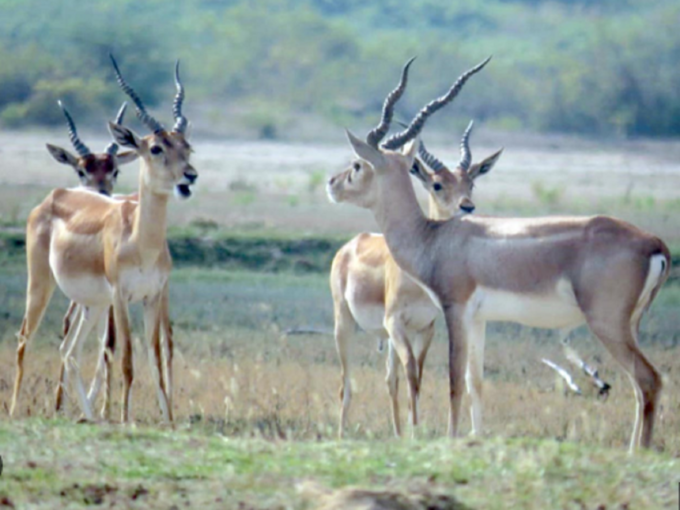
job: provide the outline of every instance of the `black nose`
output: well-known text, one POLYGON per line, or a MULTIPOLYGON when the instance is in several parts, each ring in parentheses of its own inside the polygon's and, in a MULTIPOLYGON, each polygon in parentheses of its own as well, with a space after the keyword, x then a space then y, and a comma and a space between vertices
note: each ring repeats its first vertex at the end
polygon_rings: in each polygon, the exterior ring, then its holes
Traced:
POLYGON ((106 196, 110 196, 109 192, 105 189, 101 189, 100 188, 99 193, 106 196))
POLYGON ((460 209, 465 212, 468 213, 474 212, 475 206, 460 206, 460 209))
POLYGON ((331 177, 328 182, 329 185, 333 185, 335 181, 335 177, 331 177))
POLYGON ((184 172, 184 178, 191 184, 192 184, 196 181, 197 177, 197 174, 195 173, 184 172))

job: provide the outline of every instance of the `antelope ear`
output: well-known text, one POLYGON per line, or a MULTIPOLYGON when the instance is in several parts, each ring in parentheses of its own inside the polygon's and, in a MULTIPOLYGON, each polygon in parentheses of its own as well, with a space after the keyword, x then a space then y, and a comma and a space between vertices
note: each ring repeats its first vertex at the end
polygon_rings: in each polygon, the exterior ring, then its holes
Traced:
POLYGON ((69 165, 72 167, 77 168, 77 158, 65 149, 50 144, 46 144, 46 148, 56 161, 60 163, 69 165))
POLYGON ((403 149, 402 154, 409 159, 409 167, 412 166, 416 156, 418 154, 418 150, 420 146, 420 139, 417 135, 415 138, 406 143, 403 149))
POLYGON ((409 173, 419 180, 426 186, 431 182, 431 178, 429 173, 426 169, 424 164, 417 158, 414 160, 409 173))
POLYGON ((126 151, 115 156, 117 164, 120 166, 130 163, 136 160, 140 155, 135 151, 126 151))
POLYGON ((372 165, 376 172, 381 171, 385 168, 386 161, 383 155, 379 150, 372 147, 368 144, 355 136, 348 130, 346 130, 347 136, 357 157, 366 161, 372 165))
POLYGON ((122 125, 111 122, 108 123, 108 128, 115 141, 121 146, 135 149, 139 149, 141 145, 141 139, 131 130, 122 125))
POLYGON ((500 150, 478 163, 473 164, 468 171, 468 174, 474 179, 489 172, 494 166, 500 157, 503 151, 503 147, 500 150))

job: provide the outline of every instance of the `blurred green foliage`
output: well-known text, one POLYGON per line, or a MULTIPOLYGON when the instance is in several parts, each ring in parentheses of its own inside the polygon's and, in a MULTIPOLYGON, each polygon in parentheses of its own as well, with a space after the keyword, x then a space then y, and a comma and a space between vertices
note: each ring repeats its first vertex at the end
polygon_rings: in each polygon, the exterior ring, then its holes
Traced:
POLYGON ((252 110, 240 119, 262 137, 277 137, 298 113, 313 113, 344 124, 375 118, 386 92, 396 83, 400 67, 411 55, 418 55, 408 93, 400 105, 400 116, 409 117, 427 100, 445 90, 460 72, 493 53, 493 63, 466 89, 451 115, 482 120, 502 128, 629 136, 671 136, 680 134, 680 32, 675 28, 680 17, 678 0, 417 0, 406 2, 394 0, 200 0, 172 1, 94 0, 88 1, 0 0, 0 121, 9 126, 62 123, 55 99, 62 98, 76 116, 109 117, 122 97, 116 89, 107 53, 112 51, 130 81, 149 105, 169 105, 172 92, 171 72, 174 59, 180 56, 191 101, 241 106, 252 110))

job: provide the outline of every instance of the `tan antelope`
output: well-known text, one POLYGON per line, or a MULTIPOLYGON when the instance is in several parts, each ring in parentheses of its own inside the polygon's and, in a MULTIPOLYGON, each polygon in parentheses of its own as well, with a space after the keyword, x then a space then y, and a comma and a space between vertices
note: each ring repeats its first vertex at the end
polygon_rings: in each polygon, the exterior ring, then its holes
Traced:
MULTIPOLYGON (((129 195, 111 195, 119 173, 119 166, 137 159, 138 155, 135 151, 128 151, 118 155, 118 144, 112 141, 101 155, 92 153, 82 141, 79 136, 73 119, 61 102, 58 103, 67 121, 69 138, 79 157, 75 157, 62 148, 47 143, 48 152, 59 162, 73 167, 79 177, 82 188, 119 199, 137 201, 138 197, 136 193, 129 195)), ((115 332, 113 310, 111 306, 97 327, 101 341, 101 349, 95 373, 87 395, 92 407, 103 382, 105 382, 105 391, 104 400, 101 410, 101 417, 106 419, 110 417, 111 364, 115 347, 115 332)), ((63 341, 60 347, 62 355, 66 353, 74 336, 68 336, 72 325, 78 323, 83 309, 72 300, 63 322, 63 341)), ((163 301, 165 305, 161 317, 161 330, 171 351, 166 353, 167 357, 172 358, 172 334, 167 306, 168 301, 166 295, 163 301)), ((65 365, 62 360, 56 395, 55 410, 59 411, 63 404, 63 396, 66 385, 65 374, 65 365)), ((172 403, 170 374, 165 373, 165 382, 170 408, 172 403)), ((127 104, 123 103, 115 119, 116 124, 122 124, 127 104)), ((77 362, 80 367, 81 352, 84 342, 80 342, 76 358, 77 362)), ((181 86, 176 68, 176 84, 179 90, 181 86)))
POLYGON ((192 149, 185 136, 187 121, 181 111, 184 93, 180 85, 173 107, 175 125, 170 132, 147 112, 141 100, 123 78, 113 57, 111 58, 119 85, 135 104, 138 117, 153 133, 142 138, 123 126, 109 123, 109 129, 117 143, 136 152, 141 160, 138 196, 138 201, 116 200, 85 190, 56 189, 30 213, 27 228, 27 255, 28 273, 27 308, 20 332, 17 353, 17 371, 10 414, 15 411, 23 374, 23 361, 26 345, 33 338, 56 284, 71 299, 84 307, 79 322, 64 358, 67 373, 72 372, 81 408, 87 419, 92 419, 92 413, 73 354, 107 309, 113 305, 117 340, 122 346, 122 363, 124 384, 122 402, 122 422, 129 420, 130 391, 133 378, 132 351, 128 303, 142 301, 144 308, 145 337, 153 356, 155 367, 153 374, 162 414, 166 422, 173 419, 163 378, 159 326, 171 264, 166 241, 167 207, 173 189, 179 198, 188 198, 198 174, 189 161, 192 149))
POLYGON ((358 160, 327 185, 331 200, 338 183, 363 172, 364 178, 352 178, 353 203, 372 211, 394 259, 401 268, 428 290, 444 312, 449 336, 449 369, 450 391, 449 435, 458 436, 462 397, 466 383, 471 394, 473 431, 481 432, 481 400, 486 321, 511 321, 535 327, 568 329, 585 323, 631 378, 636 396, 636 411, 630 449, 650 446, 662 382, 661 375, 638 347, 638 332, 641 318, 669 274, 670 256, 667 246, 657 237, 621 220, 606 216, 578 217, 505 218, 470 215, 439 221, 426 218, 419 207, 409 175, 418 147, 418 136, 428 115, 440 100, 436 100, 418 113, 407 129, 391 137, 378 150, 348 132, 348 137, 358 160), (393 151, 405 145, 404 154, 393 151))
MULTIPOLYGON (((118 155, 118 144, 114 142, 109 143, 102 154, 93 153, 83 142, 79 137, 75 123, 65 107, 60 100, 58 104, 66 119, 69 138, 78 156, 73 155, 65 149, 50 144, 46 144, 48 151, 57 162, 71 166, 77 173, 82 188, 111 197, 119 172, 119 166, 136 160, 138 155, 135 151, 128 151, 118 155)), ((110 385, 110 367, 111 359, 109 353, 113 351, 115 344, 115 332, 113 328, 113 319, 112 308, 100 323, 98 327, 105 351, 104 355, 100 357, 95 378, 88 393, 88 397, 91 402, 98 392, 102 379, 100 375, 103 371, 107 382, 106 389, 106 398, 103 411, 108 408, 110 385)), ((76 302, 72 301, 64 317, 63 324, 63 337, 66 341, 71 324, 78 320, 81 311, 76 302)), ((62 407, 65 370, 65 366, 62 362, 57 390, 55 407, 57 411, 62 407)), ((122 124, 127 104, 123 103, 115 118, 115 124, 122 124)), ((68 342, 64 341, 61 346, 64 353, 68 342)), ((78 353, 78 363, 80 363, 80 353, 78 353)))
MULTIPOLYGON (((391 256, 383 236, 379 234, 362 233, 345 244, 335 255, 331 269, 330 282, 334 303, 335 339, 341 365, 341 407, 339 433, 341 438, 345 429, 351 394, 348 360, 348 341, 357 326, 368 333, 376 335, 381 343, 389 337, 386 382, 391 399, 392 419, 395 436, 401 435, 398 399, 398 370, 396 352, 399 360, 406 360, 404 366, 409 392, 410 415, 413 433, 418 422, 417 403, 421 387, 424 362, 435 331, 435 319, 440 311, 425 291, 398 267, 391 256)), ((458 214, 470 213, 476 208, 471 198, 475 179, 491 170, 501 155, 502 149, 478 163, 471 164, 469 137, 472 127, 472 121, 461 139, 461 158, 453 172, 422 145, 410 173, 419 179, 429 196, 429 218, 443 220, 458 214)), ((345 201, 341 182, 334 190, 334 199, 339 202, 345 201)))

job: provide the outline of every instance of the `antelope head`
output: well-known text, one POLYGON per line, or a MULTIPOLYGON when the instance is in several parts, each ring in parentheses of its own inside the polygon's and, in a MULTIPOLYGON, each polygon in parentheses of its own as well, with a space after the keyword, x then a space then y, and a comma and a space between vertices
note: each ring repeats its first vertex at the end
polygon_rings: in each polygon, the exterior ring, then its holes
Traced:
MULTIPOLYGON (((83 187, 105 195, 110 196, 115 185, 119 172, 119 166, 129 163, 137 159, 138 155, 133 150, 118 154, 118 144, 110 143, 105 149, 103 153, 92 153, 88 147, 83 143, 78 135, 74 121, 60 100, 58 103, 66 119, 70 140, 76 152, 77 156, 60 147, 48 144, 46 146, 51 155, 60 163, 71 166, 76 172, 83 187)), ((126 106, 125 102, 121 107, 114 121, 118 125, 122 124, 126 106)))
MULTIPOLYGON (((370 208, 376 199, 377 187, 373 168, 366 160, 358 159, 353 161, 350 167, 330 179, 327 184, 327 193, 331 201, 336 203, 347 202, 365 208, 370 208)), ((396 88, 389 93, 384 102, 380 122, 366 135, 366 145, 378 151, 380 143, 388 132, 393 117, 394 107, 405 91, 408 80, 409 68, 416 57, 412 57, 403 67, 400 81, 396 88)), ((352 136, 348 131, 348 136, 352 136)))
POLYGON ((113 123, 109 123, 109 129, 115 141, 122 146, 132 149, 143 160, 141 179, 147 189, 156 194, 167 195, 174 191, 177 197, 185 200, 191 196, 191 187, 199 175, 189 161, 192 149, 187 139, 186 130, 189 123, 182 113, 182 106, 184 98, 184 89, 179 76, 179 60, 175 65, 175 74, 176 95, 173 104, 173 113, 175 120, 173 128, 169 131, 147 112, 140 98, 124 79, 115 60, 111 54, 111 59, 119 85, 135 105, 138 118, 152 133, 141 138, 131 130, 113 123))
MULTIPOLYGON (((469 182, 470 189, 467 194, 471 192, 473 177, 469 161, 463 163, 464 168, 453 182, 454 172, 447 172, 451 186, 459 190, 454 194, 443 194, 445 177, 433 171, 431 176, 424 170, 421 162, 414 163, 416 154, 419 150, 418 136, 422 130, 428 117, 453 100, 458 94, 467 80, 485 66, 489 62, 489 58, 462 74, 444 95, 430 102, 418 112, 410 124, 402 131, 390 137, 379 146, 370 139, 365 142, 348 132, 348 137, 357 157, 348 168, 331 178, 327 184, 327 194, 332 202, 348 202, 363 208, 373 209, 377 202, 379 173, 395 171, 405 166, 417 174, 430 193, 442 195, 441 201, 457 202, 453 209, 464 207, 475 209, 469 197, 465 200, 464 186, 469 182)), ((400 84, 390 95, 384 104, 398 91, 397 100, 405 87, 409 62, 405 67, 400 84)), ((469 159, 469 148, 466 155, 469 159)), ((383 119, 387 116, 383 113, 383 119)))
POLYGON ((463 134, 460 145, 461 157, 456 167, 452 170, 427 150, 423 142, 421 140, 418 155, 414 162, 411 172, 421 183, 429 195, 430 205, 430 217, 434 219, 447 219, 459 214, 473 213, 475 206, 472 197, 474 182, 478 177, 487 173, 491 170, 500 157, 503 148, 479 162, 473 163, 469 143, 469 138, 473 125, 472 120, 463 134))

